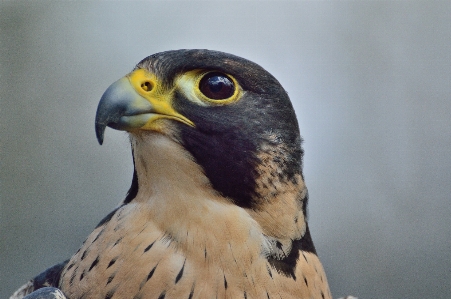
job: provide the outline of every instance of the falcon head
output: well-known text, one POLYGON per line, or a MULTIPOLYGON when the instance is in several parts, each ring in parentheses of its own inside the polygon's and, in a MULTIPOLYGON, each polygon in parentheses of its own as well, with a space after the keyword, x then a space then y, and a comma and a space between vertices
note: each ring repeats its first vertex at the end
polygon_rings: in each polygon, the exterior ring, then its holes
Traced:
POLYGON ((255 63, 233 55, 209 50, 179 50, 154 54, 141 61, 128 75, 112 84, 103 95, 98 106, 95 124, 98 141, 102 144, 106 127, 127 131, 131 142, 135 169, 131 188, 123 203, 102 220, 71 259, 44 272, 34 282, 51 279, 70 298, 117 298, 184 297, 250 297, 331 298, 326 278, 311 239, 306 219, 307 192, 302 175, 302 148, 296 117, 287 93, 273 76, 255 63))
POLYGON ((297 184, 302 180, 302 155, 301 140, 294 110, 286 92, 277 80, 260 66, 250 61, 230 54, 207 50, 177 50, 154 54, 140 61, 133 71, 110 86, 104 94, 99 104, 95 123, 97 139, 102 144, 106 126, 116 129, 128 131, 131 136, 156 132, 164 135, 181 145, 201 167, 214 189, 240 207, 257 208, 264 200, 268 200, 284 191, 284 184, 292 183, 297 184))

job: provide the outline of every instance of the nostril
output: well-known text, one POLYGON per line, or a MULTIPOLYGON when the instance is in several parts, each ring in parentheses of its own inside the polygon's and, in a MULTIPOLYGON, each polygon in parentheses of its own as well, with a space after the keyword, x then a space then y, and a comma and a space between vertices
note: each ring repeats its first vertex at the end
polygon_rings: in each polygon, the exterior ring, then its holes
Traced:
POLYGON ((147 92, 152 90, 153 87, 151 82, 147 81, 145 83, 144 81, 141 85, 141 88, 145 91, 147 92))

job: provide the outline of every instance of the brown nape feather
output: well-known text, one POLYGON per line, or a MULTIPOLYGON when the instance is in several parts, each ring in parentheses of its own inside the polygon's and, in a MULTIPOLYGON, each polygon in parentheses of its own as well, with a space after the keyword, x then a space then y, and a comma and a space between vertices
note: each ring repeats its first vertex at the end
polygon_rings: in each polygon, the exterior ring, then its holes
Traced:
POLYGON ((305 213, 308 198, 307 189, 304 182, 300 165, 289 160, 293 155, 280 137, 273 133, 267 133, 259 149, 258 157, 259 162, 255 170, 258 175, 256 182, 256 193, 260 204, 252 209, 247 209, 248 214, 259 223, 263 233, 271 244, 268 260, 271 267, 277 273, 280 280, 284 280, 282 276, 289 278, 287 282, 295 285, 302 281, 311 296, 315 298, 327 298, 331 297, 325 273, 317 256, 310 234, 305 213), (287 172, 286 167, 298 167, 287 172), (290 178, 286 173, 295 173, 290 178))
POLYGON ((264 142, 259 146, 258 161, 255 171, 257 173, 255 190, 256 196, 255 201, 259 203, 252 209, 247 209, 248 213, 259 223, 262 228, 265 235, 276 239, 283 244, 288 243, 303 236, 306 230, 306 221, 303 208, 307 195, 307 190, 303 180, 300 167, 297 168, 294 175, 289 179, 286 175, 286 167, 293 167, 288 159, 290 150, 273 132, 264 138, 269 142, 264 142))

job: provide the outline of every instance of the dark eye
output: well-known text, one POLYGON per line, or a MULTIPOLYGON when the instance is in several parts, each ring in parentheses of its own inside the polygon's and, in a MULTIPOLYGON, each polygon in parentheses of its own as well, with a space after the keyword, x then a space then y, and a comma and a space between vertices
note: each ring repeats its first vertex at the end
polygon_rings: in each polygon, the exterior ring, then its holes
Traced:
POLYGON ((216 72, 212 72, 205 75, 201 80, 199 84, 199 88, 202 93, 207 97, 211 99, 217 100, 221 100, 226 99, 232 96, 235 91, 235 87, 233 81, 226 75, 222 73, 216 72))

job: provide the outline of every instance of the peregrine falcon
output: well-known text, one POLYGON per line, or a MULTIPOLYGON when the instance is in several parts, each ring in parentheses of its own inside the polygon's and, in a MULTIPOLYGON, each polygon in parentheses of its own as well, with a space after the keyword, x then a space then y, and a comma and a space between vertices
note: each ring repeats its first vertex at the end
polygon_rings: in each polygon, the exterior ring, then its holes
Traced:
POLYGON ((271 74, 255 63, 227 53, 207 50, 177 50, 154 54, 144 59, 127 75, 114 83, 105 91, 98 105, 95 123, 97 139, 102 145, 106 127, 128 132, 133 155, 134 173, 131 186, 123 202, 102 220, 70 259, 43 272, 18 291, 12 298, 20 298, 30 292, 29 298, 62 298, 42 293, 57 293, 71 299, 90 298, 94 299, 125 298, 135 299, 164 298, 331 298, 328 283, 311 238, 306 213, 308 194, 302 170, 303 151, 296 116, 288 95, 281 85, 271 74), (45 287, 39 294, 33 291, 45 287))

